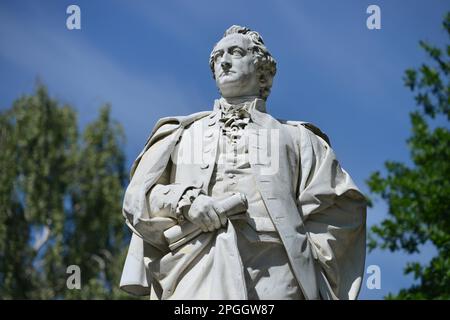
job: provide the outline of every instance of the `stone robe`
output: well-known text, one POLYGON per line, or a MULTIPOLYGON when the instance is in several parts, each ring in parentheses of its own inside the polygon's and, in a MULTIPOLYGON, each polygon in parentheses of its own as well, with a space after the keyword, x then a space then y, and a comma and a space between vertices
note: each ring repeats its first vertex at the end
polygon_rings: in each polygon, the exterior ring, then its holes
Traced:
MULTIPOLYGON (((151 299, 249 299, 249 293, 246 284, 243 263, 249 257, 243 257, 238 248, 237 230, 234 223, 213 232, 203 233, 176 250, 170 251, 163 232, 181 221, 177 209, 178 203, 188 189, 197 189, 210 196, 214 185, 213 172, 217 165, 220 128, 217 124, 220 119, 219 102, 217 100, 213 111, 199 113, 186 117, 163 118, 158 122, 143 150, 132 167, 131 180, 124 198, 123 213, 133 234, 121 281, 121 288, 133 294, 151 294, 151 299)), ((364 273, 366 201, 350 177, 340 166, 326 136, 313 126, 302 122, 276 120, 265 112, 264 100, 256 99, 250 111, 252 120, 248 125, 248 151, 251 158, 250 165, 254 182, 286 253, 290 268, 303 297, 307 299, 356 299, 364 273)))

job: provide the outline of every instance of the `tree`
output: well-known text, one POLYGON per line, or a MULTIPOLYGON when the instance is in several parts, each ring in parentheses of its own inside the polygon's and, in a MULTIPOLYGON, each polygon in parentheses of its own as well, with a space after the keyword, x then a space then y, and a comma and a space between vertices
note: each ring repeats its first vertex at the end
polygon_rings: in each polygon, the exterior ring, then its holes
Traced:
MULTIPOLYGON (((388 217, 378 225, 372 227, 369 244, 370 250, 377 247, 394 251, 401 250, 411 253, 420 252, 420 246, 430 241, 437 250, 437 254, 426 266, 416 262, 407 264, 404 270, 405 274, 413 274, 418 283, 409 288, 403 289, 396 295, 389 294, 388 298, 405 299, 450 299, 450 135, 448 123, 450 119, 450 86, 449 81, 450 59, 450 44, 444 51, 421 40, 420 45, 430 58, 432 64, 424 64, 418 69, 409 69, 405 71, 404 84, 414 93, 418 109, 410 113, 412 133, 408 141, 413 166, 393 161, 385 162, 386 173, 384 177, 379 171, 372 174, 368 180, 368 185, 372 192, 387 202, 389 208, 388 217)), ((443 26, 448 36, 450 36, 450 12, 444 18, 443 26)))
POLYGON ((102 106, 98 119, 86 127, 81 140, 78 131, 76 111, 68 105, 62 106, 48 95, 46 88, 39 83, 35 95, 23 96, 14 102, 12 108, 0 113, 0 165, 2 169, 0 173, 0 298, 41 299, 87 298, 119 298, 123 295, 117 290, 129 236, 120 214, 121 201, 126 179, 123 148, 124 136, 121 126, 110 119, 110 105, 102 106), (66 285, 68 265, 79 265, 81 272, 81 290, 69 290, 66 285))

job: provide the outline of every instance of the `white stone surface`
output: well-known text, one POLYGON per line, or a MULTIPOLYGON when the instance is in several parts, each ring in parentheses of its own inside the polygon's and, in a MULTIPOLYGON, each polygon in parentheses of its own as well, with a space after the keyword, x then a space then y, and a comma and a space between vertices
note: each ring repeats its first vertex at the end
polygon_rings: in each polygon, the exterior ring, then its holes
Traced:
POLYGON ((125 194, 123 213, 133 234, 121 281, 121 287, 132 294, 149 294, 152 299, 356 299, 361 285, 365 262, 366 201, 348 174, 340 166, 326 136, 313 125, 298 121, 280 121, 267 114, 265 104, 276 70, 276 64, 257 33, 234 25, 216 45, 211 54, 210 65, 222 97, 215 101, 213 110, 182 117, 172 117, 161 119, 154 128, 145 147, 133 165, 132 178, 125 194), (247 199, 244 207, 231 199, 247 199), (233 209, 232 215, 220 213, 233 209), (182 239, 182 244, 172 244, 182 239), (224 211, 223 204, 230 204, 224 211))

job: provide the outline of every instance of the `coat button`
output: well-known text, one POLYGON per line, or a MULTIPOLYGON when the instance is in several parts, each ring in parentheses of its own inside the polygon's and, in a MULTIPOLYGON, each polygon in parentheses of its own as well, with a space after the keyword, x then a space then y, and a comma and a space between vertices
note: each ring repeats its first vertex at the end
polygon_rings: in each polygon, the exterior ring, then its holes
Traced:
POLYGON ((209 168, 209 164, 203 164, 199 167, 202 169, 206 169, 209 168))
POLYGON ((164 186, 162 191, 165 195, 169 193, 171 189, 170 188, 169 186, 164 186))
POLYGON ((194 187, 199 189, 203 187, 204 186, 204 182, 201 182, 193 181, 193 185, 194 187))

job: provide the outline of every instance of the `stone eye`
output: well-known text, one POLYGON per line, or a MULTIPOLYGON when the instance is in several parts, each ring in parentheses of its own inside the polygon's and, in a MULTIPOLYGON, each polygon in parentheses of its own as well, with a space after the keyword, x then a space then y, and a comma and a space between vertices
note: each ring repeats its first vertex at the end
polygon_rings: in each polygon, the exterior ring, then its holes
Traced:
POLYGON ((223 52, 217 52, 216 55, 215 53, 213 57, 214 61, 218 62, 217 61, 223 54, 223 52))
POLYGON ((243 53, 241 49, 239 48, 235 48, 232 50, 232 54, 235 56, 243 56, 243 53))

